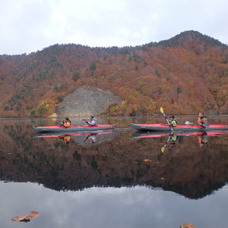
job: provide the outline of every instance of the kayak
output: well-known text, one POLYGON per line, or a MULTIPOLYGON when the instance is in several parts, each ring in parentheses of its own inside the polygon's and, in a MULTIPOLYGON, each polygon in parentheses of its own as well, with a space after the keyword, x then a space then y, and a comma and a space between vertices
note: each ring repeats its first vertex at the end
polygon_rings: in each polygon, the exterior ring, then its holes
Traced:
POLYGON ((166 132, 159 131, 161 132, 148 132, 150 133, 144 132, 135 132, 132 136, 132 138, 136 139, 151 138, 157 138, 166 137, 171 135, 184 136, 211 136, 209 137, 223 135, 228 135, 228 130, 224 130, 226 131, 218 131, 200 132, 190 132, 182 133, 180 132, 172 134, 166 131, 166 132))
POLYGON ((178 125, 174 127, 169 126, 171 125, 165 124, 131 124, 132 128, 138 131, 149 131, 160 132, 158 131, 168 132, 172 131, 177 132, 184 132, 188 131, 201 132, 219 130, 228 130, 228 125, 210 124, 205 127, 203 127, 200 125, 178 125))
POLYGON ((114 129, 114 125, 97 125, 93 126, 72 126, 65 128, 67 127, 59 126, 45 126, 33 127, 34 130, 39 133, 56 132, 66 133, 80 131, 92 131, 105 130, 114 129))

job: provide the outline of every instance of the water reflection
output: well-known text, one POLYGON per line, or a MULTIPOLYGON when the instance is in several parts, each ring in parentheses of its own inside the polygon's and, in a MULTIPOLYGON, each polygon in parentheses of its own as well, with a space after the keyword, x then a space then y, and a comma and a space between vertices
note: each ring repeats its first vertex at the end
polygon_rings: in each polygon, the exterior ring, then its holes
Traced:
POLYGON ((228 135, 207 135, 208 142, 206 146, 200 147, 198 141, 198 136, 205 137, 201 135, 170 135, 164 134, 159 137, 152 134, 147 134, 146 136, 132 137, 135 131, 129 128, 117 129, 113 132, 105 132, 74 135, 43 135, 37 138, 32 129, 32 125, 36 125, 29 120, 20 121, 12 120, 10 121, 3 121, 0 127, 1 142, 0 147, 0 178, 5 181, 24 182, 32 182, 42 184, 48 188, 60 191, 75 190, 81 190, 95 186, 115 187, 132 186, 147 186, 151 188, 158 187, 166 190, 173 191, 186 197, 195 199, 204 197, 223 186, 227 183, 227 155, 228 135))
POLYGON ((105 131, 100 130, 98 131, 77 131, 74 133, 68 134, 64 134, 60 132, 54 133, 39 133, 35 134, 34 138, 58 138, 67 144, 73 141, 78 144, 81 145, 89 144, 93 143, 100 144, 111 141, 113 140, 113 136, 109 134, 113 134, 113 130, 109 130, 105 131))
POLYGON ((137 120, 125 119, 118 124, 118 119, 109 119, 107 123, 116 124, 121 127, 112 132, 82 133, 78 135, 35 135, 32 126, 53 124, 56 120, 40 120, 7 120, 1 121, 0 128, 1 139, 0 144, 0 202, 5 206, 0 208, 1 220, 1 227, 10 228, 14 226, 21 227, 26 224, 10 221, 13 217, 25 214, 30 211, 39 212, 39 216, 27 223, 26 227, 94 227, 154 227, 158 228, 169 227, 179 227, 184 223, 191 223, 198 227, 226 227, 228 223, 226 213, 228 207, 226 202, 228 191, 227 181, 228 177, 227 162, 228 134, 211 133, 206 135, 181 135, 157 134, 136 135, 135 131, 126 127, 137 120))
POLYGON ((200 132, 196 132, 178 133, 174 132, 170 133, 166 131, 167 132, 140 132, 140 131, 133 133, 132 138, 138 139, 153 138, 157 138, 166 137, 167 139, 167 140, 164 145, 161 149, 161 152, 164 152, 167 145, 169 144, 176 145, 178 142, 183 141, 183 136, 196 136, 198 142, 200 147, 204 146, 204 145, 208 144, 209 138, 215 136, 217 136, 228 135, 228 131, 226 130, 221 130, 219 131, 214 131, 200 132))
POLYGON ((228 186, 224 186, 219 192, 206 199, 192 200, 182 197, 175 193, 140 186, 128 188, 129 187, 115 188, 99 188, 95 187, 81 191, 76 191, 58 192, 45 188, 41 185, 29 183, 6 183, 0 182, 0 186, 1 192, 0 197, 1 203, 5 206, 0 208, 1 220, 1 227, 7 228, 18 227, 24 227, 25 224, 16 223, 10 220, 12 216, 26 212, 31 209, 40 212, 39 217, 33 219, 25 226, 35 228, 42 227, 46 228, 53 227, 58 228, 67 227, 94 228, 107 227, 111 228, 122 227, 126 228, 139 227, 147 228, 151 227, 162 228, 166 227, 177 228, 186 221, 191 223, 198 227, 204 228, 227 227, 228 222, 226 214, 228 207, 227 202, 228 186))

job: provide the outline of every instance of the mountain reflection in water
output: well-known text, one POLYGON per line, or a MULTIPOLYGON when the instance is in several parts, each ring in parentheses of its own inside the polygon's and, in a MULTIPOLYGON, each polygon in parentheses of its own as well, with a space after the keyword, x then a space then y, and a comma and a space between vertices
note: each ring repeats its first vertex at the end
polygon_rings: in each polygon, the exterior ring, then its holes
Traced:
POLYGON ((228 176, 227 161, 228 135, 207 135, 207 142, 201 145, 199 142, 203 135, 193 136, 177 135, 175 143, 170 139, 170 135, 159 137, 134 137, 135 131, 131 129, 117 129, 113 132, 109 132, 96 134, 90 133, 78 135, 67 135, 68 139, 67 144, 65 140, 66 135, 48 136, 35 136, 31 125, 38 124, 27 120, 2 120, 0 128, 1 141, 0 150, 0 179, 7 182, 30 182, 42 184, 46 187, 57 191, 64 190, 62 191, 70 190, 74 191, 97 186, 113 187, 132 186, 147 186, 151 188, 158 187, 164 190, 169 190, 193 199, 202 198, 225 185, 227 182, 228 176), (89 140, 93 135, 96 139, 89 140))

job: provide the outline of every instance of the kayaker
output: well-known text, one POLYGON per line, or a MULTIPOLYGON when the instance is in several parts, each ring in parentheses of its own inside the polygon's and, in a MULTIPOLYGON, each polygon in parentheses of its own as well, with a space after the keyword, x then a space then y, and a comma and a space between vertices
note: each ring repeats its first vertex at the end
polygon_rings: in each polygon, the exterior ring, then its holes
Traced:
POLYGON ((198 123, 200 126, 201 122, 201 118, 203 117, 203 113, 200 112, 198 115, 197 121, 197 125, 198 123))
POLYGON ((90 119, 90 121, 88 121, 84 119, 83 120, 90 126, 96 126, 97 124, 97 119, 93 116, 91 116, 90 119))
POLYGON ((208 125, 208 121, 206 116, 203 116, 201 119, 201 124, 205 129, 208 125))
POLYGON ((209 125, 208 124, 207 118, 203 113, 199 113, 197 121, 198 124, 205 128, 209 125))
POLYGON ((65 126, 63 127, 67 128, 71 126, 71 120, 70 119, 66 117, 63 121, 62 120, 61 126, 65 126))
POLYGON ((176 127, 177 123, 177 121, 175 117, 176 116, 171 116, 168 121, 170 126, 175 127, 176 127))

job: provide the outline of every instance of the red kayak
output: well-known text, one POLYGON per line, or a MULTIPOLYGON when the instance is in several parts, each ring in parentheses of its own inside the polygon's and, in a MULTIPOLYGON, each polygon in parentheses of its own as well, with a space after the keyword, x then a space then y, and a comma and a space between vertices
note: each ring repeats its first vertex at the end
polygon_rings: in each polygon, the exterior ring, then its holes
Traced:
POLYGON ((66 133, 80 131, 92 131, 105 130, 114 129, 114 125, 97 125, 93 126, 72 126, 65 128, 67 127, 59 126, 47 126, 33 127, 34 130, 39 133, 57 132, 66 133))
POLYGON ((167 132, 173 131, 176 132, 187 132, 185 131, 192 132, 199 132, 223 130, 228 130, 228 125, 210 124, 205 127, 203 127, 200 125, 178 125, 175 127, 171 127, 170 125, 166 124, 131 124, 132 128, 138 131, 149 131, 160 132, 158 131, 167 132))

